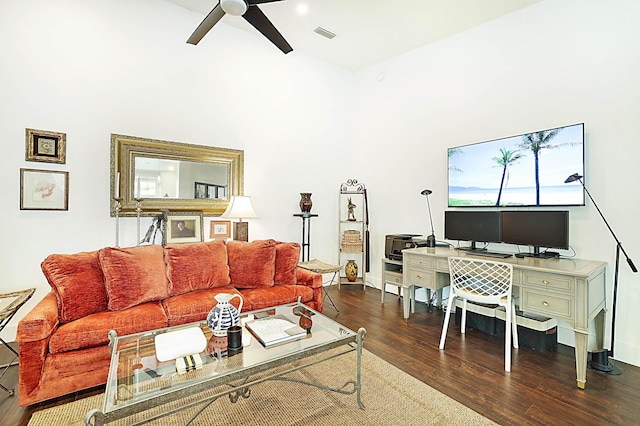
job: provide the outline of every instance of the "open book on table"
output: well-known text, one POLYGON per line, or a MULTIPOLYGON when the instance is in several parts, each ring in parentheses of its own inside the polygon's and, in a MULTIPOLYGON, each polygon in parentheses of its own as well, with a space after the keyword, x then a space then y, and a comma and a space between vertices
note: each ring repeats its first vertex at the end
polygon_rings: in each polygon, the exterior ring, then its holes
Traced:
POLYGON ((248 322, 244 325, 263 346, 268 347, 299 339, 307 335, 306 330, 299 326, 283 315, 277 315, 248 322))

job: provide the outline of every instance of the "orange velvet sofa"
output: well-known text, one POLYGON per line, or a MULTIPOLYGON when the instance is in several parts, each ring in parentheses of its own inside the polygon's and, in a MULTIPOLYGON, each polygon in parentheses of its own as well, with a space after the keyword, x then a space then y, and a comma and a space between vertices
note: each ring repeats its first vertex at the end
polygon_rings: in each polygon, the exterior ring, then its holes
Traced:
MULTIPOLYGON (((300 251, 300 244, 261 240, 247 242, 214 240, 209 242, 161 246, 147 245, 129 248, 105 248, 93 252, 49 255, 40 265, 52 289, 18 324, 17 340, 19 344, 19 404, 25 406, 106 383, 110 361, 107 332, 114 329, 119 336, 203 320, 216 303, 214 296, 220 293, 242 294, 244 311, 275 306, 299 300, 321 313, 323 309, 322 275, 297 267, 300 251)), ((232 302, 237 306, 240 299, 234 298, 232 302)))

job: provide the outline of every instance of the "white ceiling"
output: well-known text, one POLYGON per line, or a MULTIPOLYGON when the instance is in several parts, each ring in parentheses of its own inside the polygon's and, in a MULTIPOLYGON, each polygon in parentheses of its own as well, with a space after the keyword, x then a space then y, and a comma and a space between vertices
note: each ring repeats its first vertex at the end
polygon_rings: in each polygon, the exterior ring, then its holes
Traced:
MULTIPOLYGON (((288 0, 262 4, 258 6, 294 48, 293 54, 298 51, 349 70, 355 71, 424 45, 466 30, 533 4, 540 0, 336 0, 288 0), (319 26, 337 35, 334 39, 328 39, 313 32, 319 26), (296 11, 299 5, 307 6, 308 12, 302 16, 296 11)), ((214 8, 219 0, 166 0, 202 14, 203 18, 214 8)), ((220 22, 241 28, 264 37, 240 17, 225 15, 220 22)), ((206 43, 208 38, 215 37, 215 27, 199 43, 206 43)), ((278 49, 265 38, 265 45, 271 48, 278 49)), ((191 34, 184 34, 185 41, 191 34)))

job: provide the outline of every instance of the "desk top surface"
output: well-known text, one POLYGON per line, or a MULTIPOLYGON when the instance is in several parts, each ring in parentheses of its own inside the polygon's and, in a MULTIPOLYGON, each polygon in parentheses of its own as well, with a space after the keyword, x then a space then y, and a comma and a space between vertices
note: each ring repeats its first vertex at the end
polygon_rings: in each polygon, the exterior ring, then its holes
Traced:
POLYGON ((403 254, 413 254, 440 258, 457 257, 468 257, 480 260, 488 260, 512 264, 514 268, 565 274, 570 274, 576 276, 590 276, 598 273, 606 267, 607 263, 602 261, 598 261, 563 257, 550 259, 529 257, 521 258, 512 257, 506 258, 490 258, 482 256, 475 256, 462 250, 458 250, 451 248, 443 248, 439 247, 433 248, 422 247, 418 248, 408 249, 403 250, 403 254))

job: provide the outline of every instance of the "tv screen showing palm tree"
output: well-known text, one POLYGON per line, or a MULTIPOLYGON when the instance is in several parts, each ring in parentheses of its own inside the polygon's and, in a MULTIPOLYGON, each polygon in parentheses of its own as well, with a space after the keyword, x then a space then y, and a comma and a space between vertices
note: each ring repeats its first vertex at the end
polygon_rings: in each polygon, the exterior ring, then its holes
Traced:
POLYGON ((584 176, 584 123, 571 125, 457 147, 448 148, 448 207, 526 206, 575 206, 584 205, 585 201, 583 187, 579 181, 565 184, 567 177, 575 173, 584 176))

